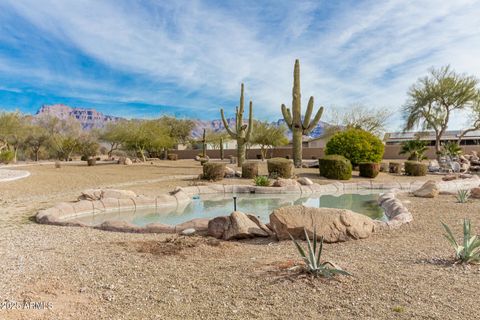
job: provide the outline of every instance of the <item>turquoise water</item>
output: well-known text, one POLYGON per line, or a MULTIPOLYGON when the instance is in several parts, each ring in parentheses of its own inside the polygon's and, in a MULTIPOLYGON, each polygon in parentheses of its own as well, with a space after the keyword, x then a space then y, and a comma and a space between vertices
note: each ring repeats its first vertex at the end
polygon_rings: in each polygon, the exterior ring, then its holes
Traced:
MULTIPOLYGON (((259 217, 263 222, 267 223, 271 212, 275 209, 283 206, 296 205, 304 205, 310 207, 318 207, 341 208, 348 209, 368 216, 374 219, 384 219, 384 214, 382 209, 378 206, 377 201, 379 193, 375 193, 330 195, 313 195, 309 197, 300 197, 297 195, 273 194, 236 194, 237 200, 237 210, 247 213, 251 213, 259 217)), ((104 214, 84 216, 74 219, 90 225, 98 225, 107 220, 122 220, 127 221, 139 226, 143 226, 150 223, 160 223, 174 225, 196 218, 212 218, 218 216, 229 215, 233 210, 233 195, 204 195, 193 199, 191 203, 182 208, 170 207, 172 208, 143 209, 135 211, 113 212, 104 214)))

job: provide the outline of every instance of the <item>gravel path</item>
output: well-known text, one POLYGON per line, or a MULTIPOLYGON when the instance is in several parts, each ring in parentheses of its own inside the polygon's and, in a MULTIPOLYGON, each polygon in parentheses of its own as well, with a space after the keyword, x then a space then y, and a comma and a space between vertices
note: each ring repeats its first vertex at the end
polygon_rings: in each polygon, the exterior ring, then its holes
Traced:
MULTIPOLYGON (((61 227, 34 224, 27 219, 38 210, 60 201, 73 200, 83 188, 120 186, 145 194, 157 194, 171 189, 176 185, 187 185, 195 182, 185 176, 171 181, 167 177, 174 174, 197 175, 200 170, 197 163, 177 161, 174 165, 164 163, 127 167, 113 165, 93 167, 67 166, 59 170, 50 166, 31 166, 31 178, 0 184, 0 269, 4 273, 0 285, 0 300, 26 300, 51 302, 54 308, 47 310, 0 310, 0 319, 297 319, 476 319, 478 314, 478 289, 480 285, 480 266, 451 265, 453 253, 444 238, 440 220, 450 225, 456 234, 461 234, 461 218, 470 218, 478 234, 480 230, 480 199, 464 204, 457 204, 453 196, 440 196, 434 199, 421 199, 404 195, 403 199, 414 216, 415 222, 398 230, 376 234, 367 240, 325 245, 325 259, 333 261, 354 275, 333 280, 309 279, 285 270, 299 261, 290 241, 253 240, 237 242, 218 242, 199 237, 185 238, 162 235, 130 234, 107 232, 85 228, 61 227)), ((408 179, 381 175, 378 179, 408 179)), ((301 172, 314 178, 316 170, 301 172)))
POLYGON ((11 181, 20 179, 28 177, 30 175, 30 171, 20 170, 0 169, 0 183, 3 182, 11 181))

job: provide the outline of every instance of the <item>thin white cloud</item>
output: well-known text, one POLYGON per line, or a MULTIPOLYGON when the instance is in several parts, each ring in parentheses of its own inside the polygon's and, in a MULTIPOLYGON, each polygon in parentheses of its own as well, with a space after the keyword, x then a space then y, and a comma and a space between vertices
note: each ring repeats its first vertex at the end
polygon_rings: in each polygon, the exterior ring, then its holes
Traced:
MULTIPOLYGON (((305 102, 311 94, 315 96, 317 105, 333 106, 360 103, 372 106, 398 108, 404 103, 408 87, 430 67, 450 64, 459 71, 480 76, 480 20, 477 16, 480 9, 480 1, 371 1, 333 6, 328 14, 317 15, 327 3, 309 1, 261 6, 257 2, 227 9, 213 6, 201 1, 185 2, 151 2, 145 7, 136 2, 106 1, 53 1, 11 1, 3 3, 29 21, 45 34, 70 44, 85 54, 121 71, 140 75, 150 82, 128 89, 104 79, 91 94, 100 99, 104 96, 121 101, 135 101, 168 105, 189 105, 196 109, 220 107, 221 101, 237 100, 240 82, 246 82, 246 99, 254 99, 255 111, 261 117, 280 117, 279 107, 281 103, 290 104, 294 58, 301 58, 302 76, 302 93, 305 102), (179 87, 181 92, 159 86, 168 82, 179 87)), ((64 81, 88 96, 90 79, 78 73, 74 79, 53 77, 45 66, 35 65, 34 75, 45 76, 47 82, 64 81)), ((462 125, 458 119, 454 119, 454 126, 462 125)), ((223 105, 228 109, 235 106, 223 105)))

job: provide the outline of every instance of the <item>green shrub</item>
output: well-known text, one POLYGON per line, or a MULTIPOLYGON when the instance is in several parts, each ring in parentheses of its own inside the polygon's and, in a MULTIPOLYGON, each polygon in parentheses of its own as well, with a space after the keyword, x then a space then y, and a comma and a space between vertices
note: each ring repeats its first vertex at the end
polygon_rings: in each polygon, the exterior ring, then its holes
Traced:
POLYGON ((380 139, 369 132, 359 129, 354 129, 352 128, 335 134, 326 144, 325 155, 341 155, 350 160, 353 166, 355 166, 362 162, 380 162, 382 159, 384 151, 384 145, 380 139))
POLYGON ((258 176, 258 164, 257 162, 253 162, 247 161, 249 162, 244 162, 242 165, 242 178, 244 178, 253 179, 254 177, 258 176))
POLYGON ((225 174, 225 164, 221 163, 211 162, 206 162, 203 166, 203 174, 202 178, 208 180, 216 181, 218 180, 222 180, 225 174))
POLYGON ((257 176, 252 180, 254 180, 254 184, 257 186, 270 186, 270 181, 268 177, 269 176, 257 176))
POLYGON ((405 164, 405 174, 409 176, 425 176, 427 173, 428 169, 427 165, 420 162, 412 161, 406 161, 405 164))
POLYGON ((397 174, 401 172, 401 163, 397 162, 390 162, 389 165, 389 172, 391 173, 395 173, 397 174))
POLYGON ((167 159, 170 160, 174 161, 178 160, 178 155, 176 154, 171 153, 167 154, 167 159))
POLYGON ((282 158, 273 158, 267 160, 267 164, 269 176, 272 177, 278 178, 279 177, 288 179, 292 177, 293 173, 293 163, 291 160, 282 158))
POLYGON ((349 180, 352 176, 352 166, 349 160, 344 157, 340 155, 328 155, 321 159, 319 159, 319 163, 320 175, 330 179, 345 180, 349 180))
POLYGON ((13 161, 15 156, 14 152, 10 150, 7 150, 0 153, 0 163, 1 163, 7 164, 13 161))
POLYGON ((359 175, 362 177, 370 178, 374 178, 379 174, 380 170, 380 164, 378 163, 364 162, 360 163, 359 164, 359 175))

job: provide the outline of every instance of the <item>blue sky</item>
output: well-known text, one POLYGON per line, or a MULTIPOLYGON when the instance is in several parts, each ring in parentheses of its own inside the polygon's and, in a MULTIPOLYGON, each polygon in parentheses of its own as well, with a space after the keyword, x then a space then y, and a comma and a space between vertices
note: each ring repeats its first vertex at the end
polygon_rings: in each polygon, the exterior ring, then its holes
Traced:
MULTIPOLYGON (((356 104, 399 110, 405 101, 407 88, 431 67, 451 64, 457 71, 480 76, 480 1, 257 1, 214 1, 30 0, 2 0, 0 4, 0 109, 34 112, 43 104, 62 103, 74 106, 93 107, 107 114, 130 117, 154 117, 165 113, 182 117, 209 119, 219 118, 218 108, 223 107, 230 116, 238 100, 240 83, 245 82, 247 99, 253 99, 256 118, 274 120, 281 117, 280 103, 291 104, 292 71, 295 57, 301 60, 303 104, 312 94, 317 105, 326 106, 326 121, 330 110, 344 109, 356 104)), ((398 113, 389 126, 397 128, 401 118, 398 113)), ((457 117, 452 125, 459 127, 465 121, 457 117)))

